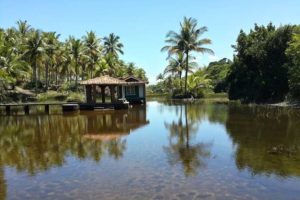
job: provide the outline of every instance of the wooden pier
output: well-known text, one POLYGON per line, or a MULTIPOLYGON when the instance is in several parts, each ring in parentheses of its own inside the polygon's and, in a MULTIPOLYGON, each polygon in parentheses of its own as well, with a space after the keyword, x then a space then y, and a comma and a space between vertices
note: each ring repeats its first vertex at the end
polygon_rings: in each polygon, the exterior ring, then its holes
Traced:
POLYGON ((0 107, 4 107, 6 115, 11 115, 12 106, 13 107, 23 107, 23 110, 25 115, 29 115, 30 113, 30 108, 37 106, 43 106, 46 114, 50 114, 50 107, 53 106, 61 106, 63 112, 71 112, 81 110, 91 110, 112 109, 128 109, 130 104, 122 102, 118 103, 68 103, 30 103, 10 104, 0 104, 0 107))

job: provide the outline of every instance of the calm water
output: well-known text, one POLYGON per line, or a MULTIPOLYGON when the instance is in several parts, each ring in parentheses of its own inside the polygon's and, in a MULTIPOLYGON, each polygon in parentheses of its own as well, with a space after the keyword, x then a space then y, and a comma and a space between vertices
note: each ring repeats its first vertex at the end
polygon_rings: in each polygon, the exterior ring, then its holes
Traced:
POLYGON ((38 114, 27 116, 0 116, 0 199, 156 199, 300 199, 300 111, 258 106, 244 106, 210 103, 187 104, 152 101, 145 107, 135 107, 127 111, 109 111, 87 112, 64 115, 60 114, 44 115, 38 114))

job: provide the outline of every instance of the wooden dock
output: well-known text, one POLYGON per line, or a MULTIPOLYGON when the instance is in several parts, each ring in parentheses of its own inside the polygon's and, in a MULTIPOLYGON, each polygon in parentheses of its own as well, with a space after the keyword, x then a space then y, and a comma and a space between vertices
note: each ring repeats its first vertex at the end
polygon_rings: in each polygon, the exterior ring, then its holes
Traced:
POLYGON ((89 103, 30 103, 10 104, 0 104, 0 107, 4 107, 6 115, 11 115, 12 106, 13 107, 23 107, 23 110, 25 115, 29 115, 30 113, 30 108, 37 106, 43 106, 46 114, 50 114, 50 107, 53 106, 61 106, 63 112, 71 112, 81 110, 91 110, 112 109, 128 109, 129 107, 128 103, 124 103, 118 102, 120 103, 97 103, 93 104, 89 103))

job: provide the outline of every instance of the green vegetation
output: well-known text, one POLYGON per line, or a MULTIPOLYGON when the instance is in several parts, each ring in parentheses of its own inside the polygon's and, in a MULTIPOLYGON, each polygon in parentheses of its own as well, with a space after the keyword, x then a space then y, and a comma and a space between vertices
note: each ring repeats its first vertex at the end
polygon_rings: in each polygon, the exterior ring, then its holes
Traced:
MULTIPOLYGON (((167 39, 164 41, 168 44, 162 48, 162 51, 167 51, 169 55, 168 54, 169 65, 167 66, 164 74, 170 73, 170 75, 164 79, 164 84, 168 87, 172 88, 171 92, 174 92, 173 88, 175 87, 177 90, 173 96, 188 96, 192 95, 187 93, 196 92, 197 92, 199 86, 201 87, 205 86, 208 81, 206 77, 192 77, 188 78, 188 73, 193 71, 191 70, 198 65, 194 62, 195 58, 191 56, 193 52, 204 53, 208 53, 213 54, 213 51, 210 49, 203 46, 206 45, 211 44, 211 40, 206 38, 200 39, 203 33, 207 32, 207 27, 202 27, 198 28, 197 20, 192 18, 186 18, 186 16, 181 24, 180 22, 180 28, 179 33, 174 31, 170 31, 167 35, 167 39), (184 93, 182 93, 182 82, 181 78, 183 70, 185 72, 184 85, 184 93), (193 85, 187 84, 196 81, 196 84, 192 86, 193 85)), ((157 79, 162 79, 164 75, 160 75, 157 79)), ((201 72, 198 73, 201 74, 201 72)))
POLYGON ((260 26, 256 25, 248 34, 241 30, 237 39, 237 44, 233 46, 235 53, 233 61, 225 58, 218 61, 209 63, 207 67, 198 68, 199 64, 195 62, 195 57, 191 56, 190 52, 213 53, 212 50, 202 47, 202 45, 211 44, 211 40, 205 39, 199 40, 198 37, 203 33, 207 31, 207 27, 197 28, 197 22, 193 19, 189 18, 185 18, 183 23, 179 34, 172 31, 168 34, 166 42, 170 45, 165 46, 162 50, 167 50, 169 54, 168 58, 169 62, 163 73, 159 74, 157 78, 158 83, 148 87, 149 93, 167 93, 174 98, 179 98, 192 96, 195 97, 206 97, 213 93, 227 92, 230 100, 239 100, 246 103, 254 102, 259 103, 269 103, 278 102, 286 100, 291 101, 295 101, 300 100, 300 26, 286 25, 277 28, 270 23, 266 26, 260 26), (184 91, 182 87, 182 73, 185 72, 184 91))
POLYGON ((276 102, 284 100, 289 91, 289 86, 288 82, 290 78, 288 73, 291 65, 286 54, 290 42, 295 29, 295 27, 288 25, 277 28, 271 24, 267 26, 261 26, 255 25, 254 29, 247 34, 243 31, 240 32, 237 40, 237 44, 233 46, 236 52, 229 76, 228 75, 229 91, 229 99, 240 99, 245 102, 276 102))
MULTIPOLYGON (((215 62, 211 62, 208 66, 199 68, 199 64, 196 60, 195 53, 206 53, 213 54, 212 50, 205 46, 211 44, 211 40, 200 37, 207 31, 207 27, 199 27, 195 19, 185 17, 178 32, 170 31, 165 38, 166 45, 161 49, 168 52, 168 63, 163 72, 157 76, 158 84, 148 86, 147 91, 149 95, 161 94, 175 98, 185 98, 193 96, 197 98, 206 97, 214 93, 228 93, 229 99, 245 102, 267 103, 278 102, 286 100, 295 101, 300 100, 300 26, 287 25, 276 27, 270 23, 266 26, 256 26, 247 33, 241 30, 237 39, 237 43, 233 46, 235 53, 233 61, 225 58, 215 62)), ((124 53, 122 44, 119 37, 113 33, 101 39, 93 31, 87 32, 85 36, 79 39, 71 36, 64 41, 60 41, 60 35, 54 32, 46 32, 32 28, 26 21, 17 21, 17 27, 0 30, 0 102, 35 100, 31 97, 23 97, 34 92, 39 95, 35 98, 43 101, 63 99, 71 101, 75 99, 82 100, 81 90, 78 86, 78 81, 106 74, 116 77, 123 77, 133 75, 143 80, 147 80, 144 70, 135 66, 133 62, 127 63, 120 59, 119 55, 124 53), (22 89, 17 91, 16 86, 22 89)))
POLYGON ((43 100, 52 98, 55 93, 47 93, 48 90, 58 91, 57 96, 64 96, 71 100, 73 95, 77 99, 81 99, 80 94, 74 94, 74 92, 80 92, 78 85, 79 81, 85 79, 107 74, 114 77, 124 77, 132 75, 144 80, 147 80, 145 72, 142 68, 137 67, 134 63, 126 63, 119 58, 119 54, 123 54, 123 46, 118 35, 112 34, 102 40, 92 31, 88 32, 81 38, 70 37, 64 41, 60 41, 60 35, 55 32, 47 32, 32 28, 26 21, 17 21, 17 27, 5 29, 0 29, 0 101, 3 102, 22 100, 11 95, 11 91, 17 86, 29 90, 33 90, 36 94, 45 93, 36 97, 43 100))

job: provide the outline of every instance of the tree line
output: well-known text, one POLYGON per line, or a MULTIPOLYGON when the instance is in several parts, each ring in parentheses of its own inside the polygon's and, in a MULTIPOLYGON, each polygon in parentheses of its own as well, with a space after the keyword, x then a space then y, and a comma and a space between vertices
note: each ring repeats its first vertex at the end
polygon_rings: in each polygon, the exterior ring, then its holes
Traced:
POLYGON ((60 38, 61 35, 55 32, 49 32, 36 29, 30 26, 27 21, 18 21, 16 27, 4 29, 0 29, 0 87, 2 95, 8 85, 19 86, 29 89, 35 89, 36 92, 41 92, 67 84, 75 90, 77 90, 79 81, 84 79, 91 78, 101 75, 109 75, 115 77, 123 77, 133 75, 143 80, 147 79, 145 71, 141 68, 136 66, 133 62, 127 63, 118 57, 123 53, 123 45, 120 41, 120 37, 112 33, 109 36, 101 38, 97 36, 95 32, 91 31, 87 32, 82 38, 76 38, 70 35, 64 42, 60 38))
POLYGON ((185 17, 180 26, 179 32, 170 31, 166 37, 166 46, 161 49, 168 52, 168 63, 163 72, 157 76, 158 83, 149 87, 152 92, 162 92, 169 93, 174 97, 203 97, 206 92, 227 92, 230 100, 240 100, 243 102, 277 102, 285 100, 296 100, 300 98, 300 26, 292 25, 287 25, 276 27, 271 23, 266 26, 260 26, 256 24, 252 30, 248 33, 242 30, 239 33, 236 44, 232 46, 235 52, 233 57, 233 61, 225 58, 215 62, 212 62, 207 66, 200 68, 193 53, 206 53, 213 54, 212 50, 205 46, 211 44, 211 40, 204 38, 200 39, 200 36, 207 31, 206 27, 199 27, 195 19, 185 17))

